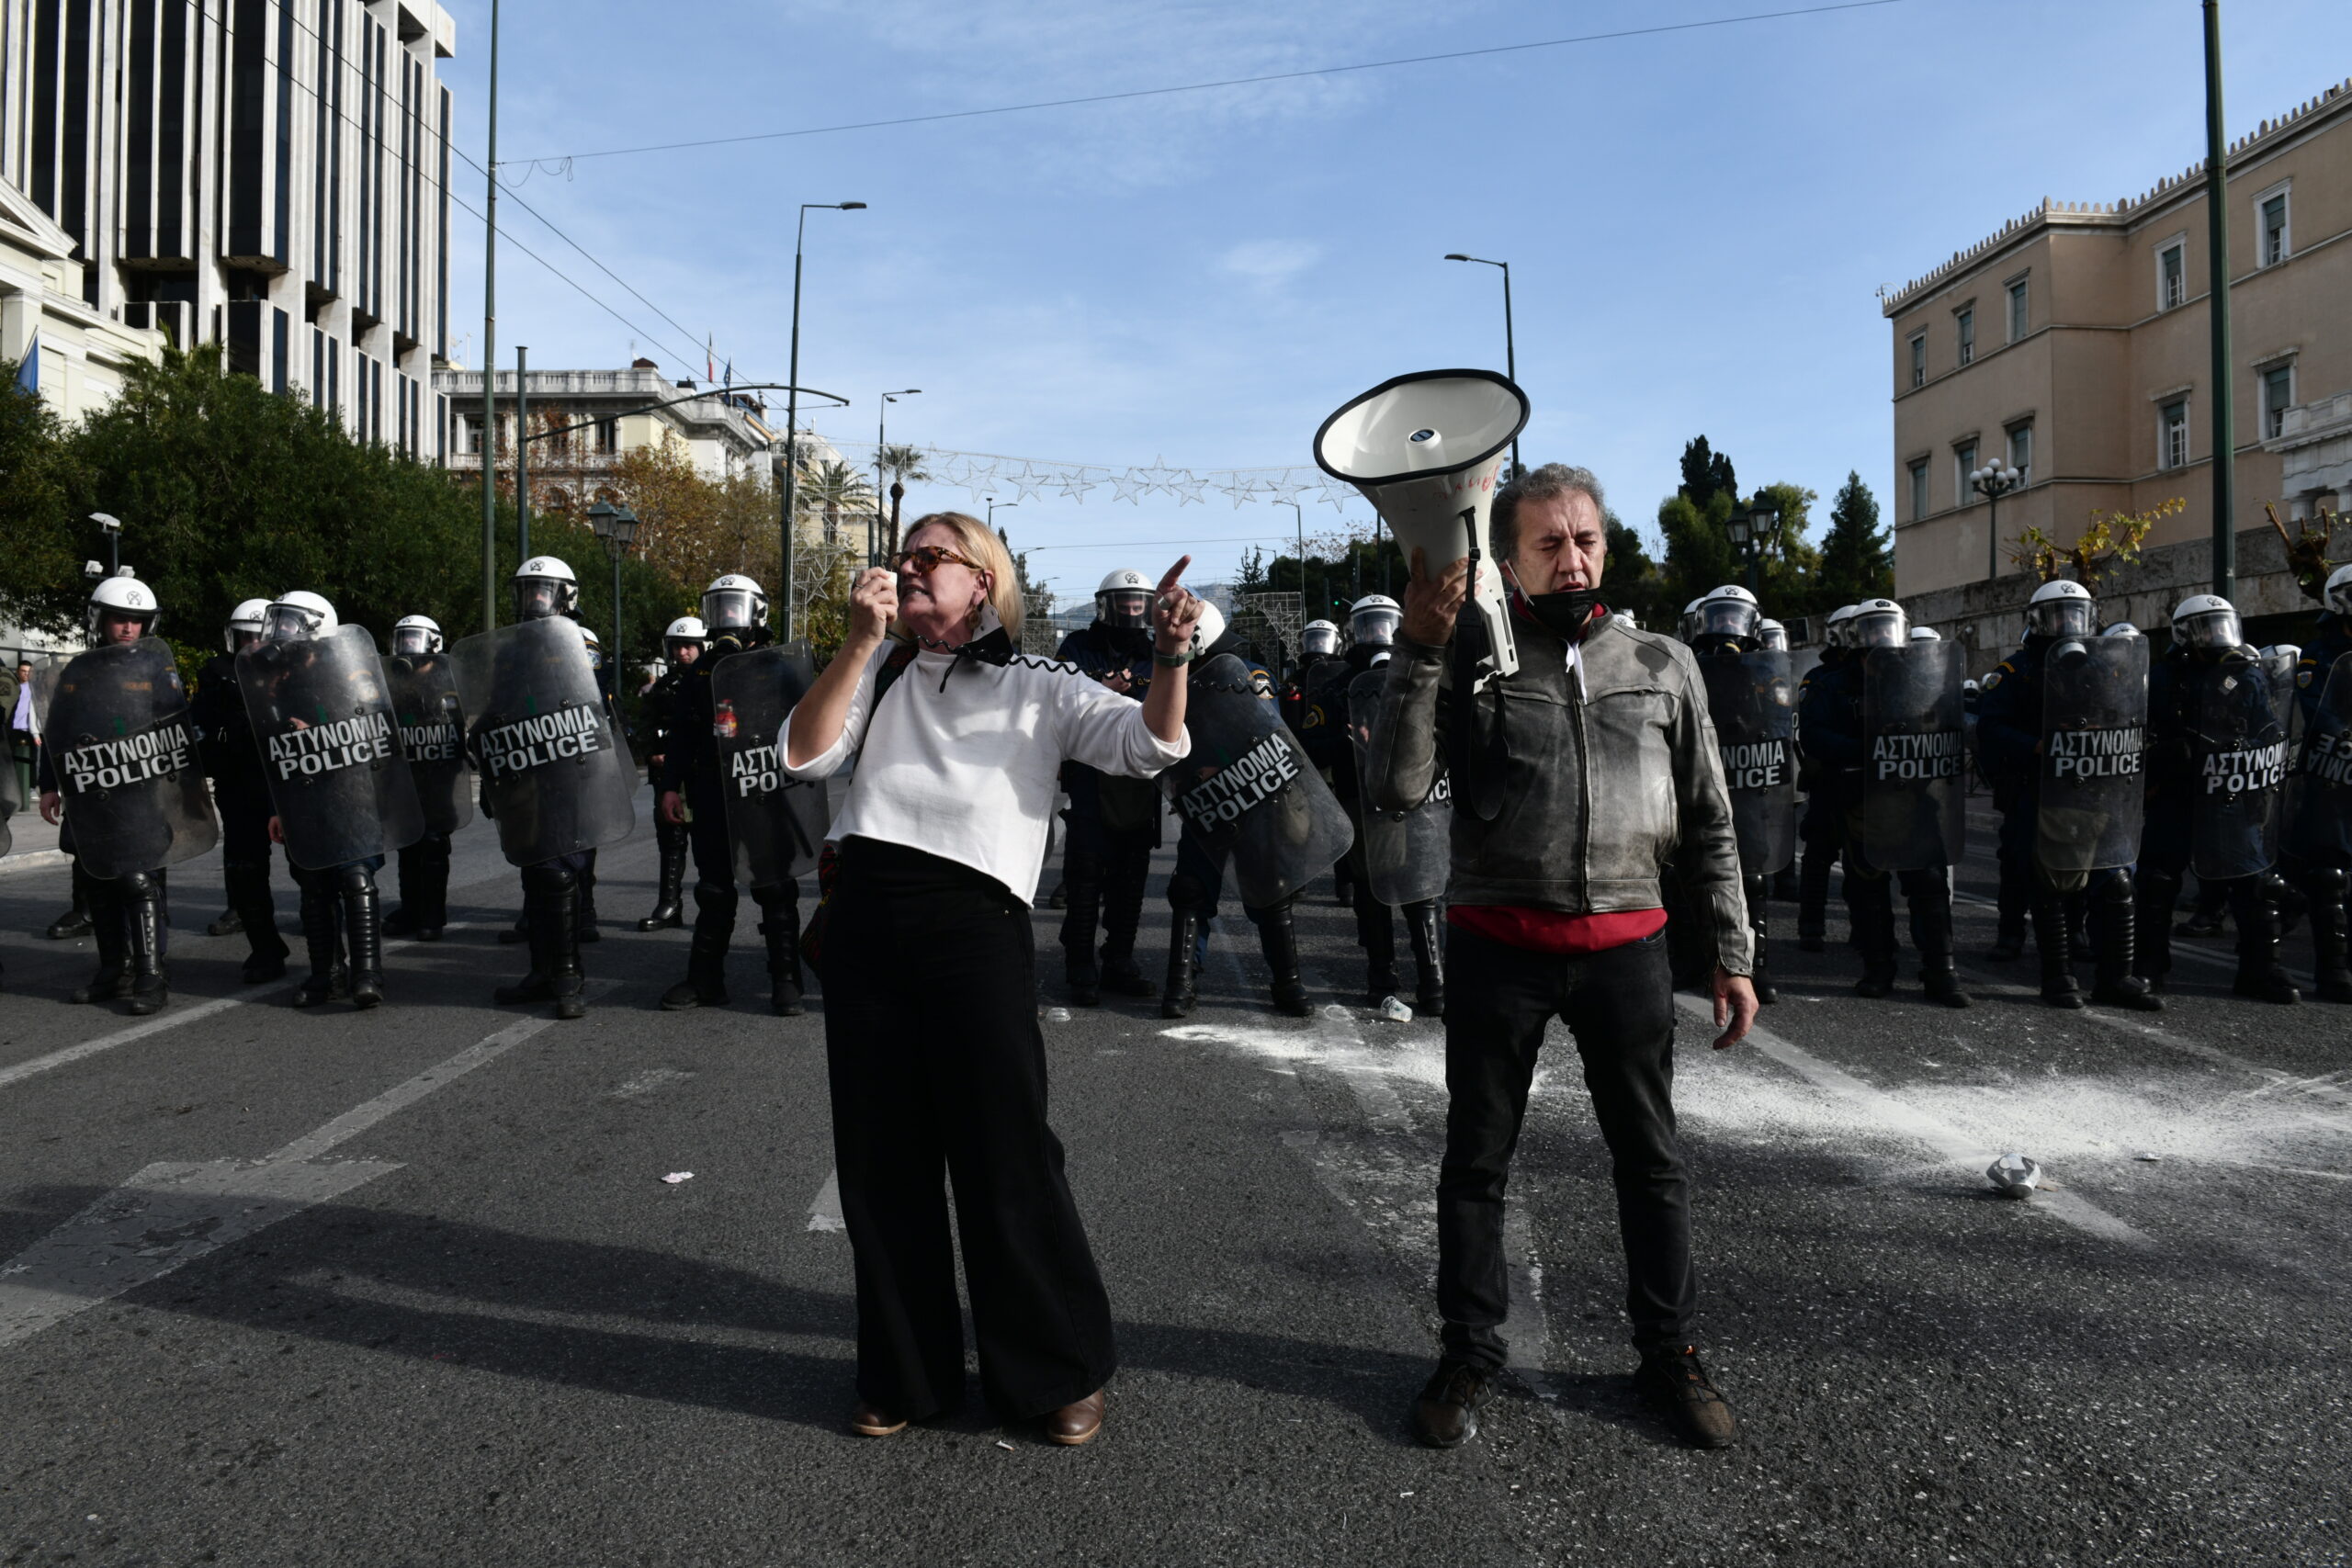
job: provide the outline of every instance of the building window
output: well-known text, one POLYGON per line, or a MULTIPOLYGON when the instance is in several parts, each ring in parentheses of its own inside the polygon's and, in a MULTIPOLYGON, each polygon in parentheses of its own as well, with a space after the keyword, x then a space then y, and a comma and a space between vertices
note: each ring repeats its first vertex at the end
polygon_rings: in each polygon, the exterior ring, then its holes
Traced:
POLYGON ((2030 423, 2011 428, 2007 433, 2007 465, 2019 472, 2019 487, 2031 483, 2033 428, 2030 423))
POLYGON ((1957 315, 1958 346, 1957 360, 1958 366, 1964 367, 1973 362, 1974 348, 1973 308, 1961 310, 1957 315))
POLYGON ((1927 377, 1927 336, 1923 331, 1909 339, 1910 370, 1910 386, 1914 389, 1923 387, 1927 377))
POLYGON ((2262 266, 2274 265, 2287 259, 2290 253, 2289 215, 2289 199, 2287 191, 2281 190, 2261 201, 2258 209, 2258 229, 2262 266))
POLYGON ((1925 519, 1929 508, 1928 483, 1929 464, 1926 457, 1913 460, 1909 465, 1910 498, 1910 512, 1914 522, 1925 519))
POLYGON ((2027 334, 2029 315, 2029 280, 2020 279, 2009 285, 2007 290, 2007 342, 2016 343, 2027 334))
POLYGON ((609 456, 617 452, 617 419, 599 419, 594 427, 594 448, 597 455, 609 456))
POLYGON ((2159 310, 2168 310, 2180 306, 2185 300, 2185 245, 2177 243, 2167 246, 2159 253, 2159 310))
POLYGON ((1977 444, 1973 441, 1955 448, 1955 504, 1963 507, 1970 505, 1977 499, 1968 476, 1979 467, 1977 444))
POLYGON ((2188 406, 2186 399, 2164 403, 2159 412, 2159 468, 2168 469, 2185 467, 2188 460, 2188 406))
POLYGON ((2292 365, 2283 365, 2262 372, 2264 439, 2275 439, 2282 434, 2284 413, 2293 401, 2292 365))

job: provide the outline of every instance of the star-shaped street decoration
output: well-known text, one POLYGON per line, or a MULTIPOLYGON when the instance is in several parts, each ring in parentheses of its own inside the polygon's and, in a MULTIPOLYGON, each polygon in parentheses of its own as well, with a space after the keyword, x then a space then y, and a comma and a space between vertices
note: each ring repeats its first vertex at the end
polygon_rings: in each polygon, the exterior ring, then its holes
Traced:
POLYGON ((1137 470, 1131 467, 1123 473, 1111 475, 1109 481, 1114 489, 1114 499, 1139 505, 1139 497, 1148 488, 1137 470))
POLYGON ((1172 495, 1176 493, 1175 485, 1177 480, 1190 478, 1185 470, 1169 468, 1164 462, 1164 458, 1156 457, 1154 465, 1148 469, 1131 470, 1144 482, 1146 493, 1163 491, 1172 495))
POLYGON ((1193 478, 1188 471, 1179 470, 1179 478, 1168 486, 1169 492, 1178 500, 1179 505, 1203 503, 1206 480, 1193 478))
POLYGON ((1235 474, 1227 477, 1227 481, 1216 486, 1218 490, 1231 498, 1236 511, 1259 494, 1266 486, 1267 481, 1235 474))
POLYGON ((1036 471, 1034 464, 1024 461, 1020 472, 1007 476, 1007 481, 1015 489, 1017 501, 1031 501, 1050 482, 1052 477, 1049 473, 1042 474, 1036 471))
POLYGON ((1088 491, 1099 487, 1100 481, 1089 479, 1086 476, 1089 470, 1082 468, 1064 469, 1056 487, 1064 497, 1081 502, 1088 491))

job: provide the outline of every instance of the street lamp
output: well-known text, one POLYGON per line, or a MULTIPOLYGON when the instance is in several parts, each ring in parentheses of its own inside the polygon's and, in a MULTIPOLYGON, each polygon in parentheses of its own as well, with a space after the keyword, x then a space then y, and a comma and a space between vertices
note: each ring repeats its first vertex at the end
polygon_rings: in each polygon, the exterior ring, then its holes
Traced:
POLYGON ((988 523, 992 531, 994 530, 993 516, 995 511, 1001 509, 1011 509, 1019 505, 1019 502, 1000 503, 992 497, 984 498, 988 510, 988 523))
POLYGON ((2022 486, 2025 478, 2018 468, 1996 462, 1969 472, 1968 479, 1971 488, 1986 499, 1988 506, 1988 581, 1999 576, 1998 559, 1997 500, 2022 486))
MULTIPOLYGON (((876 452, 877 482, 875 521, 869 534, 868 567, 878 564, 881 538, 887 529, 882 508, 883 497, 881 480, 888 475, 883 461, 887 441, 886 427, 888 407, 904 396, 920 395, 922 389, 905 389, 897 392, 881 394, 877 407, 877 431, 876 452)), ((895 522, 895 503, 903 493, 903 488, 892 480, 892 488, 898 491, 892 498, 894 505, 892 521, 895 522)))
POLYGON ((797 466, 797 387, 803 252, 807 212, 813 209, 864 210, 867 205, 860 200, 826 204, 800 204, 797 229, 788 379, 785 474, 782 490, 781 564, 784 580, 780 600, 780 641, 790 639, 791 616, 797 466))
POLYGON ((626 664, 622 652, 621 564, 639 529, 640 522, 630 509, 600 499, 587 510, 593 532, 603 541, 611 560, 613 575, 611 656, 616 692, 626 664))
POLYGON ((123 525, 119 518, 105 513, 89 513, 90 520, 98 524, 107 538, 110 553, 109 575, 119 575, 119 539, 123 525))
POLYGON ((1770 536, 1780 518, 1780 509, 1762 491, 1758 491, 1754 501, 1744 509, 1735 508, 1725 525, 1728 541, 1743 553, 1746 573, 1746 585, 1751 593, 1760 593, 1760 554, 1764 540, 1770 536))
MULTIPOLYGON (((1515 351, 1509 264, 1453 252, 1443 258, 1449 261, 1495 265, 1502 272, 1506 335, 1507 374, 1516 385, 1515 351)), ((1516 479, 1521 469, 1519 439, 1515 434, 1511 445, 1512 479, 1516 479)))

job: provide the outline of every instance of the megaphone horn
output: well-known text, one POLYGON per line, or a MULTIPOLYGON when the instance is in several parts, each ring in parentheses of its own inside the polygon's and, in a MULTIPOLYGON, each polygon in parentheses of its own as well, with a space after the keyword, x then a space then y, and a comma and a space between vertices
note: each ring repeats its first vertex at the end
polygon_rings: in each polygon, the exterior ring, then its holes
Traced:
POLYGON ((1531 406, 1523 391, 1505 376, 1481 369, 1450 369, 1414 373, 1392 378, 1347 402, 1325 421, 1315 437, 1315 457, 1322 471, 1355 485, 1384 519, 1408 561, 1419 547, 1432 572, 1466 556, 1476 574, 1470 600, 1487 628, 1487 655, 1494 673, 1514 674, 1519 664, 1500 572, 1485 558, 1495 482, 1506 451, 1528 421, 1531 406))

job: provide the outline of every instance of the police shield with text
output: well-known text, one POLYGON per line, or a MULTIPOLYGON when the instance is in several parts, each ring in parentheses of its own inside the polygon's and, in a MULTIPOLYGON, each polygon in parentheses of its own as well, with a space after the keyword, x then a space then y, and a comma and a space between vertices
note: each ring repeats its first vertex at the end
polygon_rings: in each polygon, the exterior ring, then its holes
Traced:
POLYGON ((521 981, 494 993, 500 1003, 550 1002, 559 1020, 585 1016, 579 948, 581 877, 595 847, 625 840, 633 829, 634 769, 616 730, 576 625, 566 617, 577 608, 577 585, 568 566, 551 557, 526 560, 513 578, 518 623, 463 639, 452 648, 458 694, 468 718, 468 752, 480 775, 484 809, 497 823, 503 853, 520 869, 531 968, 521 981))
POLYGON ((1766 962, 1770 880, 1794 859, 1796 767, 1793 692, 1788 651, 1762 648, 1760 609, 1747 590, 1730 584, 1713 591, 1700 606, 1698 635, 1692 646, 1706 689, 1735 824, 1749 922, 1755 935, 1756 959, 1752 977, 1759 1001, 1777 1001, 1766 962))
POLYGON ((241 973, 245 985, 265 983, 285 976, 289 950, 277 928, 270 877, 271 844, 267 822, 273 813, 266 769, 236 679, 234 658, 264 636, 270 601, 257 597, 242 602, 232 609, 223 634, 224 651, 209 660, 198 674, 190 703, 202 733, 201 754, 220 822, 223 879, 229 912, 207 930, 209 935, 243 932, 250 947, 241 973))
POLYGON ((2287 748, 2259 656, 2243 642, 2240 618, 2230 600, 2201 593, 2183 600, 2172 614, 2172 644, 2152 670, 2149 682, 2145 825, 2139 874, 2137 973, 2162 990, 2170 968, 2170 916, 2185 871, 2194 866, 2201 885, 2226 901, 2238 938, 2235 994, 2281 1004, 2299 1002, 2301 993, 2277 958, 2278 916, 2261 881, 2278 857, 2278 802, 2287 769, 2287 748))
POLYGON ((99 964, 90 983, 72 993, 76 1003, 123 999, 133 1015, 152 1014, 167 1004, 168 904, 164 868, 211 849, 219 832, 199 765, 197 728, 170 645, 153 635, 161 615, 153 592, 133 578, 119 575, 100 581, 86 609, 85 627, 94 646, 67 664, 47 666, 35 673, 34 707, 43 742, 40 755, 40 813, 48 823, 63 823, 58 846, 75 858, 75 875, 83 880, 99 964))
MULTIPOLYGON (((1151 780, 1109 777, 1082 763, 1069 761, 1061 772, 1069 804, 1063 880, 1065 915, 1060 933, 1069 998, 1079 1006, 1096 1006, 1103 989, 1133 997, 1151 997, 1157 990, 1136 962, 1135 948, 1151 853, 1159 846, 1162 805, 1151 780)), ((1148 694, 1154 671, 1149 622, 1155 581, 1137 570, 1119 569, 1103 577, 1095 593, 1096 619, 1064 638, 1056 656, 1140 704, 1148 694)))
MULTIPOLYGON (((678 692, 701 655, 707 640, 706 626, 697 615, 674 618, 664 632, 665 668, 639 700, 639 733, 650 779, 659 780, 677 720, 678 692)), ((683 925, 684 876, 689 852, 687 829, 657 810, 654 815, 658 859, 657 901, 652 912, 637 922, 641 932, 683 925)))
POLYGON ((2313 950, 2313 992, 2321 1000, 2352 1003, 2352 963, 2347 963, 2347 892, 2352 892, 2352 787, 2347 787, 2346 713, 2352 711, 2352 564, 2335 569, 2324 586, 2322 612, 2314 638, 2302 647, 2293 678, 2302 732, 2290 807, 2289 835, 2280 870, 2303 894, 2313 950))
POLYGON ((1824 761, 1809 730, 1818 712, 1828 724, 1827 715, 1859 709, 1860 669, 1846 639, 1856 607, 1849 604, 1831 613, 1826 621, 1826 639, 1815 666, 1801 675, 1798 687, 1800 787, 1806 802, 1797 827, 1803 852, 1799 882, 1798 944, 1801 951, 1815 953, 1825 951, 1827 905, 1832 874, 1843 852, 1845 818, 1859 775, 1824 761))
POLYGON ((454 665, 437 623, 419 614, 402 618, 393 628, 391 655, 385 662, 401 747, 416 788, 423 822, 422 836, 397 853, 401 907, 382 923, 385 935, 438 941, 447 921, 451 836, 472 821, 473 790, 464 750, 465 716, 456 691, 454 665))
POLYGON ((717 578, 705 592, 701 606, 707 641, 675 692, 661 777, 660 812, 687 828, 695 874, 695 913, 685 978, 664 993, 661 1006, 673 1011, 726 1004, 725 966, 738 912, 736 835, 730 831, 730 811, 753 808, 760 855, 748 869, 766 953, 772 1010, 784 1017, 803 1012, 797 875, 813 863, 815 844, 805 841, 826 822, 820 785, 785 785, 775 763, 775 737, 813 672, 801 648, 769 651, 768 599, 757 581, 739 573, 717 578), (763 690, 740 716, 730 701, 724 706, 718 673, 747 657, 756 663, 738 675, 763 675, 763 690))
POLYGON ((2134 970, 2138 921, 2133 866, 2139 857, 2143 813, 2148 646, 2144 638, 2098 635, 2096 601, 2082 584, 2061 580, 2041 585, 2028 604, 2026 639, 1984 682, 1976 721, 1981 757, 2003 816, 1998 849, 2004 878, 2026 885, 2044 1002, 2071 1010, 2085 1005, 2075 969, 2074 934, 2079 925, 2089 936, 2096 969, 2090 1001, 2146 1012, 2164 1005, 2134 970), (2087 903, 2089 919, 2078 923, 2072 907, 2087 903))
POLYGON ((424 832, 423 814, 402 750, 389 684, 373 640, 362 627, 341 626, 332 604, 316 593, 294 590, 271 604, 264 639, 237 655, 237 675, 269 786, 274 811, 273 835, 284 844, 300 895, 301 925, 311 972, 295 994, 297 1007, 345 997, 363 1010, 383 1001, 379 897, 374 877, 388 853, 414 842, 424 832))

